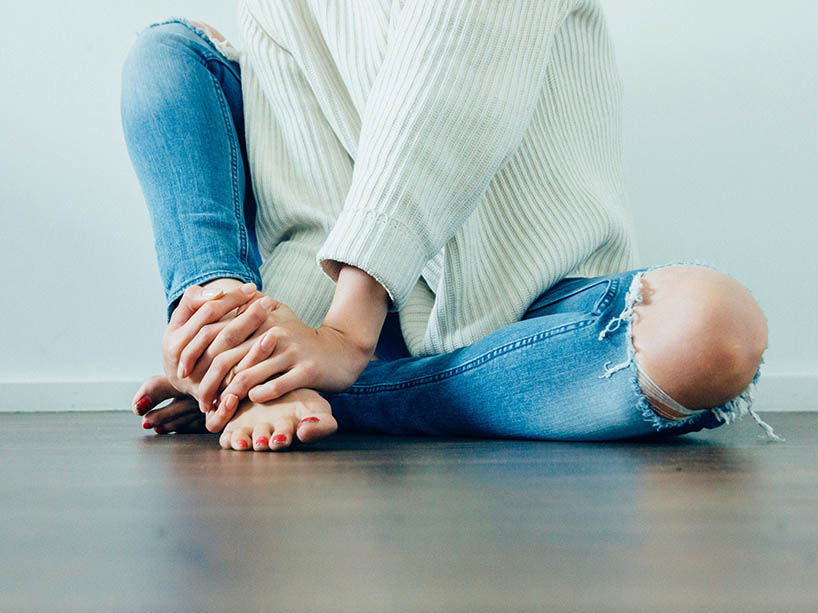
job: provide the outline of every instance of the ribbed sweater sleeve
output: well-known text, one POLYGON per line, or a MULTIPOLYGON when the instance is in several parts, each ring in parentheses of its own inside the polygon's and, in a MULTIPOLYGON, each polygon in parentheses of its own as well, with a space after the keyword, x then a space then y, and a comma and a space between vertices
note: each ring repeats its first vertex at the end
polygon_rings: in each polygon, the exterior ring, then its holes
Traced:
POLYGON ((363 113, 357 159, 342 213, 316 256, 325 272, 335 281, 343 262, 362 269, 379 281, 390 294, 393 310, 401 310, 427 262, 452 238, 479 202, 493 176, 502 168, 523 138, 545 80, 546 70, 555 32, 575 2, 568 0, 408 0, 390 31, 386 52, 363 113))

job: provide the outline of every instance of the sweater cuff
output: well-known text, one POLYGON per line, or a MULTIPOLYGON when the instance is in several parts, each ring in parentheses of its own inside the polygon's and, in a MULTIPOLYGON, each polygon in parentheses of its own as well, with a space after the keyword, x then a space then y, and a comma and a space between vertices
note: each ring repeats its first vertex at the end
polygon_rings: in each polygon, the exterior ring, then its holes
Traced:
POLYGON ((317 255, 317 259, 322 269, 336 283, 341 267, 346 264, 359 268, 377 280, 386 290, 390 299, 389 311, 401 311, 418 280, 427 259, 424 244, 414 231, 401 222, 382 213, 371 211, 343 211, 317 255))

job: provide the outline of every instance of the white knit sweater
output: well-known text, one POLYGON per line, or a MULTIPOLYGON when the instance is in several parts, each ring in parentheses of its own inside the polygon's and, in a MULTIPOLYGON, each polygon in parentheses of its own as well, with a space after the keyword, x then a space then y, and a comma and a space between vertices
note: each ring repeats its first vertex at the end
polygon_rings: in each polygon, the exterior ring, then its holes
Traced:
POLYGON ((308 325, 318 325, 328 309, 341 262, 360 267, 384 285, 400 317, 402 332, 413 356, 453 351, 519 319, 538 295, 565 276, 593 276, 624 271, 636 265, 631 215, 624 205, 621 146, 621 89, 609 37, 596 0, 240 0, 238 9, 242 79, 249 163, 258 205, 257 229, 263 261, 263 291, 289 305, 308 325))

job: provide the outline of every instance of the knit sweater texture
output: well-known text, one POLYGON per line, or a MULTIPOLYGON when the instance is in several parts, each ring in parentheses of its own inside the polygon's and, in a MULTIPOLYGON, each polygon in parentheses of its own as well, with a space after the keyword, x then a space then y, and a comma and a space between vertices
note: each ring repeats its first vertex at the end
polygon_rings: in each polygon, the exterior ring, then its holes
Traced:
POLYGON ((318 326, 329 308, 339 270, 344 263, 361 268, 385 286, 411 355, 422 356, 457 350, 522 317, 533 300, 565 276, 593 277, 632 269, 636 260, 632 218, 624 199, 621 142, 621 88, 609 35, 596 0, 239 0, 238 19, 241 38, 236 53, 241 65, 248 161, 258 208, 257 225, 264 292, 289 305, 307 325, 318 326))

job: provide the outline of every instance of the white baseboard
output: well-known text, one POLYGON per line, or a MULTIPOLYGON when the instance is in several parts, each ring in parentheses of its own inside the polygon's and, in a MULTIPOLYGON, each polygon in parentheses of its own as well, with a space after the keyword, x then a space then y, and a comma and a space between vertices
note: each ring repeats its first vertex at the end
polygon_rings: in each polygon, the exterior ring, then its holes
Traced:
MULTIPOLYGON (((117 381, 56 381, 0 382, 0 412, 42 412, 131 410, 130 400, 142 382, 137 380, 121 380, 117 381)), ((760 412, 799 411, 818 411, 818 375, 762 374, 757 389, 757 395, 753 408, 760 412)))
POLYGON ((132 396, 138 389, 142 382, 137 380, 103 381, 47 381, 0 382, 0 412, 47 412, 131 410, 130 403, 132 396))

